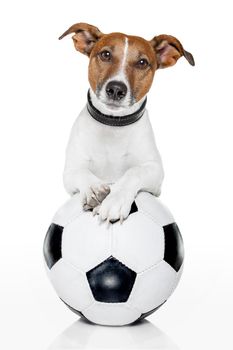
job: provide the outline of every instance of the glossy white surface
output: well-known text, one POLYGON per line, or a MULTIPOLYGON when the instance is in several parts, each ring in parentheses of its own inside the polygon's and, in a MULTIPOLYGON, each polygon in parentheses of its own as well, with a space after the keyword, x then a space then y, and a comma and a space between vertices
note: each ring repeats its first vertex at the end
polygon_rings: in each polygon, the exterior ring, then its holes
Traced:
POLYGON ((70 263, 66 262, 65 259, 60 259, 53 267, 48 274, 55 289, 59 297, 70 306, 77 310, 82 310, 90 305, 94 300, 86 278, 86 275, 82 272, 73 267, 70 263))
POLYGON ((175 270, 168 265, 164 260, 157 265, 138 275, 136 279, 135 284, 129 299, 129 302, 136 307, 143 313, 147 312, 159 306, 168 299, 178 282, 178 275, 175 270))
POLYGON ((114 304, 102 303, 96 302, 88 308, 83 311, 84 316, 85 316, 90 320, 100 325, 122 326, 122 324, 126 325, 131 323, 140 317, 141 314, 140 311, 130 306, 128 303, 124 305, 122 304, 114 304))
POLYGON ((136 203, 141 211, 148 215, 152 217, 154 221, 158 223, 159 226, 164 226, 174 222, 175 220, 172 214, 169 209, 165 206, 159 198, 153 197, 148 193, 146 192, 140 192, 137 197, 136 199, 136 203))
POLYGON ((52 222, 59 225, 64 227, 66 225, 70 222, 82 215, 83 211, 79 198, 79 194, 77 194, 67 200, 58 210, 55 214, 51 221, 52 222))
POLYGON ((62 242, 62 253, 65 260, 69 262, 73 265, 79 268, 83 271, 86 272, 95 267, 106 259, 111 256, 111 228, 107 228, 106 224, 99 224, 97 216, 93 217, 92 212, 86 212, 73 221, 64 228, 62 242))
POLYGON ((150 322, 148 321, 144 321, 140 324, 136 324, 131 326, 119 327, 108 327, 94 326, 85 322, 86 321, 79 320, 63 331, 51 344, 47 349, 48 350, 87 349, 140 349, 175 350, 179 350, 176 344, 164 333, 150 322))

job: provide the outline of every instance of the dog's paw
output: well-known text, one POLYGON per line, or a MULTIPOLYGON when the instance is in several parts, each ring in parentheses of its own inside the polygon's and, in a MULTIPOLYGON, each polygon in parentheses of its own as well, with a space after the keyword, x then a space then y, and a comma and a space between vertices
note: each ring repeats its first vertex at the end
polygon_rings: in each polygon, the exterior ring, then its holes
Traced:
POLYGON ((96 184, 89 187, 84 191, 80 191, 82 205, 84 210, 91 210, 96 207, 98 207, 110 192, 110 187, 106 184, 96 184))
POLYGON ((98 206, 94 209, 93 214, 99 214, 99 217, 101 221, 107 220, 107 222, 114 222, 118 220, 122 223, 124 219, 128 217, 131 207, 132 204, 134 200, 134 195, 124 190, 121 190, 116 192, 111 193, 103 200, 102 204, 98 206))

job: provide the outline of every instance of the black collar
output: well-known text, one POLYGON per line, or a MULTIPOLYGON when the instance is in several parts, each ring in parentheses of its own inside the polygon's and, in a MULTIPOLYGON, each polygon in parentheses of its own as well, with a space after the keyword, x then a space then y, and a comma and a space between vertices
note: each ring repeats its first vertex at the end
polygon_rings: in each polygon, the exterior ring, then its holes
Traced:
POLYGON ((139 109, 135 112, 131 114, 122 116, 113 116, 104 114, 94 107, 91 100, 90 91, 88 91, 88 95, 87 96, 88 100, 87 103, 87 107, 88 111, 93 118, 99 122, 105 124, 105 125, 116 126, 125 126, 133 123, 140 119, 143 115, 145 111, 146 101, 147 103, 147 97, 144 101, 139 109))

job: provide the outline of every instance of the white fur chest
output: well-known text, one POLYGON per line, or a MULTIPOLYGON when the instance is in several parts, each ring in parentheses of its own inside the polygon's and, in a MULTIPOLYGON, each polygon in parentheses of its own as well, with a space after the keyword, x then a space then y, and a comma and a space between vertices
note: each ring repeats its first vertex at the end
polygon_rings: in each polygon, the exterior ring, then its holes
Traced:
MULTIPOLYGON (((85 164, 94 173, 105 181, 108 182, 115 182, 119 177, 123 175, 126 170, 131 167, 137 165, 146 159, 147 144, 153 142, 153 135, 146 111, 142 118, 135 123, 122 127, 109 126, 100 123, 91 117, 85 107, 80 114, 73 127, 70 140, 68 147, 75 150, 72 155, 77 159, 72 159, 72 164, 79 162, 79 165, 85 164)), ((150 155, 153 156, 153 147, 150 147, 150 155)))
POLYGON ((80 131, 79 135, 81 144, 85 149, 89 162, 89 169, 99 177, 108 182, 113 182, 122 175, 126 171, 128 167, 135 165, 136 161, 130 146, 131 145, 130 138, 134 136, 135 132, 135 128, 131 125, 123 127, 114 127, 102 124, 92 118, 84 108, 84 110, 79 117, 80 127, 80 131))

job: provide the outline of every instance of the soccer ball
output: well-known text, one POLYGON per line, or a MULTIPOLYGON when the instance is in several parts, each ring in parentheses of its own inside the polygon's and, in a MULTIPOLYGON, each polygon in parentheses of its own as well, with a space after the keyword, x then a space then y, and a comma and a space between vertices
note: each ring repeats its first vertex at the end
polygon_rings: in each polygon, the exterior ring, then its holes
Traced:
POLYGON ((147 317, 165 303, 176 287, 178 283, 182 272, 184 255, 182 238, 178 228, 171 214, 156 197, 146 192, 140 192, 132 205, 130 215, 121 225, 120 221, 108 225, 104 222, 100 223, 97 215, 93 217, 92 212, 83 210, 80 202, 79 193, 75 195, 62 206, 55 215, 46 235, 44 243, 44 252, 45 264, 48 275, 59 297, 72 311, 94 323, 105 325, 125 325, 147 317))

